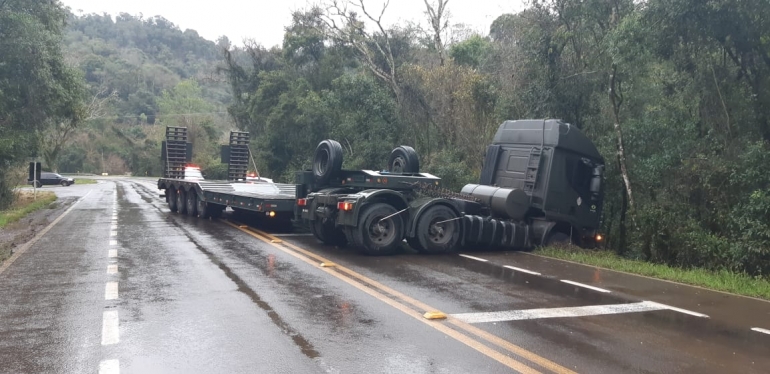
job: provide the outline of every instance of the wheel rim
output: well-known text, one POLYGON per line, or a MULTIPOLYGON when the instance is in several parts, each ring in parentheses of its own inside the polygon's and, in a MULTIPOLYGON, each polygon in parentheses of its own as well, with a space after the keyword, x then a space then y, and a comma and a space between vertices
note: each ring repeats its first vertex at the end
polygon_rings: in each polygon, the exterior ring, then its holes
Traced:
POLYGON ((403 157, 399 156, 394 159, 391 165, 392 172, 402 173, 406 166, 406 161, 403 157))
POLYGON ((454 221, 446 222, 447 220, 452 218, 446 217, 437 217, 432 219, 430 223, 430 228, 428 232, 428 239, 432 242, 441 245, 448 243, 454 235, 455 231, 455 226, 454 221))
POLYGON ((320 174, 324 175, 326 174, 329 167, 329 153, 328 151, 324 149, 320 155, 320 156, 318 160, 318 167, 320 174))
POLYGON ((377 216, 369 226, 367 231, 370 239, 373 243, 383 246, 390 244, 394 240, 396 232, 392 219, 380 221, 383 216, 377 216))

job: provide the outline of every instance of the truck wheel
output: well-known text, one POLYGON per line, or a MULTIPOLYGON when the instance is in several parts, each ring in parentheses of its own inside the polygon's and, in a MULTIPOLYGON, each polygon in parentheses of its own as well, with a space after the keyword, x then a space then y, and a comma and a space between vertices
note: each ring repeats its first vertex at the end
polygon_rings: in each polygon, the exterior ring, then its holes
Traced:
POLYGON ((359 219, 359 225, 355 228, 353 233, 356 244, 359 247, 368 255, 384 255, 391 254, 397 250, 404 237, 404 224, 402 218, 398 215, 393 216, 398 211, 393 207, 384 203, 377 203, 364 207, 359 219), (391 215, 391 217, 384 220, 382 219, 391 215))
POLYGON ((177 191, 173 188, 170 188, 166 189, 166 194, 169 208, 171 212, 177 212, 178 208, 177 201, 177 191))
POLYGON ((432 254, 449 252, 457 247, 460 237, 460 223, 455 212, 448 207, 441 205, 436 205, 429 208, 419 217, 416 232, 416 238, 422 248, 421 252, 432 254))
POLYGON ((418 155, 411 146, 402 146, 395 148, 391 153, 388 162, 388 168, 389 172, 398 173, 419 173, 420 164, 418 155))
POLYGON ((342 168, 343 156, 343 151, 341 145, 337 142, 333 140, 325 140, 320 142, 316 149, 313 161, 313 173, 317 184, 323 185, 327 184, 333 176, 338 174, 342 168))
POLYGON ((177 208, 179 213, 186 214, 187 211, 186 206, 186 195, 185 190, 181 189, 177 191, 176 198, 176 202, 177 208))
POLYGON ((198 202, 197 194, 195 191, 191 190, 186 193, 186 213, 190 216, 196 217, 197 215, 197 200, 198 202))
POLYGON ((210 217, 210 213, 208 205, 209 204, 201 199, 197 199, 197 209, 198 217, 203 219, 207 219, 210 217))
POLYGON ((326 245, 342 247, 347 246, 347 239, 343 231, 337 228, 332 224, 325 224, 320 220, 316 220, 311 222, 310 229, 314 236, 321 242, 326 245))

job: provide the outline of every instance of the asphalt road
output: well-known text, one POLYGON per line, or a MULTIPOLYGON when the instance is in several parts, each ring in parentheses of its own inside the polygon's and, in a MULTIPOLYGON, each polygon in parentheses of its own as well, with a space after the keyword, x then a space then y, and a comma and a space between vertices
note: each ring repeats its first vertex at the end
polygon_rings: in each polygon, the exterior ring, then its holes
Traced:
POLYGON ((0 275, 0 373, 465 373, 552 372, 565 373, 770 373, 770 335, 742 333, 692 314, 560 282, 551 282, 529 273, 491 265, 466 255, 426 256, 409 253, 385 257, 365 257, 353 251, 321 246, 303 232, 270 234, 224 220, 210 221, 170 213, 151 181, 125 178, 55 189, 59 193, 82 198, 42 237, 0 275), (449 314, 449 319, 429 320, 423 316, 432 310, 449 314))

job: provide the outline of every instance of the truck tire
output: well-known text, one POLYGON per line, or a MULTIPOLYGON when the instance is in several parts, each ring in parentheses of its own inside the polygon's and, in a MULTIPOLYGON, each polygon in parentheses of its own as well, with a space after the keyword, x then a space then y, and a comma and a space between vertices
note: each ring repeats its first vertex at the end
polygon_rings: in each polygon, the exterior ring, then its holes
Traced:
POLYGON ((187 206, 186 201, 186 195, 185 190, 181 189, 177 191, 176 196, 176 201, 177 209, 179 213, 186 214, 187 211, 186 206, 187 206))
POLYGON ((313 161, 313 173, 315 178, 315 182, 320 185, 325 185, 329 183, 330 179, 341 171, 343 159, 343 151, 341 145, 337 142, 333 140, 325 140, 320 142, 316 149, 313 161))
POLYGON ((185 207, 187 215, 193 217, 197 217, 197 201, 198 203, 197 193, 193 190, 186 192, 186 207, 185 207))
POLYGON ((356 244, 366 255, 386 255, 394 253, 398 248, 404 237, 404 224, 400 215, 392 215, 398 212, 393 206, 383 203, 376 203, 363 207, 358 221, 359 225, 353 231, 353 236, 356 244), (391 215, 391 217, 380 222, 380 220, 391 215))
POLYGON ((197 209, 198 217, 203 219, 207 219, 211 216, 209 208, 208 203, 199 198, 197 201, 197 209))
POLYGON ((434 205, 426 210, 418 219, 415 236, 420 245, 421 249, 414 248, 423 253, 432 254, 446 253, 454 250, 459 242, 461 233, 461 223, 456 213, 448 207, 443 205, 434 205))
POLYGON ((394 173, 419 173, 420 165, 419 158, 416 151, 412 147, 403 145, 396 148, 391 152, 388 162, 388 171, 394 173))
POLYGON ((166 190, 166 195, 168 203, 169 208, 171 212, 176 212, 178 211, 177 198, 177 191, 173 188, 169 188, 167 189, 166 190))
POLYGON ((345 247, 348 243, 347 239, 343 231, 337 228, 332 224, 326 224, 321 220, 315 220, 310 224, 311 233, 323 244, 332 246, 345 247))

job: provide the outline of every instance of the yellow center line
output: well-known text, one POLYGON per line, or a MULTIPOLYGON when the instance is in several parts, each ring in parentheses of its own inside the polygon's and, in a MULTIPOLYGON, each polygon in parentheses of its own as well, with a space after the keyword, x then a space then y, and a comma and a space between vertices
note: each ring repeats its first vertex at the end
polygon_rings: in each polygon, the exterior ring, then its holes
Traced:
MULTIPOLYGON (((520 369, 498 359, 497 355, 510 360, 508 356, 502 355, 472 338, 462 334, 441 324, 427 320, 419 313, 387 297, 382 294, 349 279, 354 278, 407 303, 418 309, 429 311, 436 309, 365 276, 335 263, 335 267, 322 267, 321 269, 334 276, 360 289, 378 299, 435 328, 494 359, 516 370, 523 372, 534 372, 530 368, 517 361, 513 360, 515 364, 524 366, 520 369), (348 276, 344 277, 337 273, 343 273, 348 276)), ((573 371, 525 349, 469 324, 451 317, 446 317, 449 323, 505 350, 515 354, 556 373, 565 374, 578 374, 573 371)), ((251 228, 247 230, 229 222, 226 223, 310 264, 331 263, 328 259, 290 243, 279 241, 277 237, 259 230, 251 228), (297 252, 285 250, 284 246, 292 249, 297 252)))

